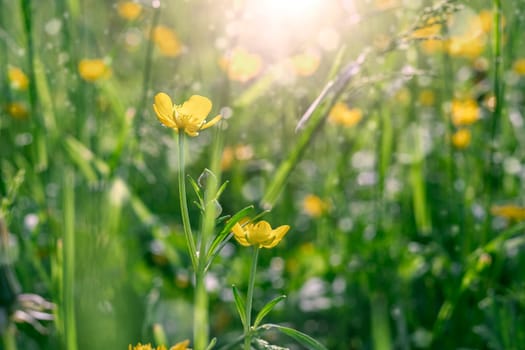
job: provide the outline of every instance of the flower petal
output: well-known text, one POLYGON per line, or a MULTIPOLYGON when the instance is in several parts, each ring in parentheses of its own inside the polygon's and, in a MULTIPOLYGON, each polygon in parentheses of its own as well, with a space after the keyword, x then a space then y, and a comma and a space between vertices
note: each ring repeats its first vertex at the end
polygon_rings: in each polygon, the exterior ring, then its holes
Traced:
POLYGON ((272 248, 276 246, 282 239, 286 234, 289 231, 290 227, 289 225, 283 225, 273 230, 274 237, 273 241, 272 241, 268 244, 263 245, 264 248, 272 248))
POLYGON ((168 127, 178 129, 173 119, 173 104, 170 97, 164 93, 159 93, 155 96, 154 101, 153 108, 157 116, 161 123, 168 127))
POLYGON ((197 120, 201 122, 204 121, 207 116, 210 112, 212 107, 212 102, 208 98, 198 95, 194 95, 180 107, 179 112, 186 115, 190 115, 197 120))
POLYGON ((202 124, 201 130, 207 129, 208 128, 214 125, 219 122, 222 118, 222 116, 221 115, 217 115, 211 120, 203 125, 202 124))
POLYGON ((244 246, 250 246, 250 244, 247 240, 246 237, 246 233, 239 223, 237 223, 233 226, 232 230, 234 235, 234 237, 239 243, 240 244, 244 246))

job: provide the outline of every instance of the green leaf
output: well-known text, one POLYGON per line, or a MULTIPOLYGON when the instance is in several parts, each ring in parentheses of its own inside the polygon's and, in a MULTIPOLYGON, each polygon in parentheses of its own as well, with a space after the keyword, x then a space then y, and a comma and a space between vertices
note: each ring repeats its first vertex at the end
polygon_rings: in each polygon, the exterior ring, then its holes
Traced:
POLYGON ((229 181, 225 181, 218 190, 215 196, 215 199, 218 200, 221 195, 226 188, 229 183, 229 181))
POLYGON ((236 306, 238 312, 241 319, 241 321, 243 325, 244 328, 246 324, 245 306, 245 303, 237 288, 233 285, 232 284, 232 289, 236 306))
POLYGON ((253 327, 256 328, 267 314, 281 301, 285 299, 286 299, 286 295, 282 295, 275 298, 266 304, 260 311, 257 315, 255 319, 253 327))
POLYGON ((192 177, 188 175, 188 179, 197 197, 198 197, 199 203, 198 208, 202 211, 204 207, 204 201, 201 192, 200 188, 196 182, 192 177))
POLYGON ((217 339, 215 336, 210 342, 206 349, 206 350, 210 350, 213 349, 213 348, 215 345, 217 341, 217 339))
POLYGON ((265 324, 258 328, 268 330, 273 328, 278 330, 284 334, 289 336, 295 339, 301 344, 309 349, 316 350, 327 350, 327 348, 316 340, 309 336, 299 331, 292 328, 287 327, 275 324, 265 324))
POLYGON ((244 217, 247 216, 248 212, 254 208, 252 204, 242 209, 233 216, 227 223, 221 232, 216 236, 212 242, 208 251, 208 265, 219 250, 218 248, 222 242, 228 235, 235 224, 244 217))

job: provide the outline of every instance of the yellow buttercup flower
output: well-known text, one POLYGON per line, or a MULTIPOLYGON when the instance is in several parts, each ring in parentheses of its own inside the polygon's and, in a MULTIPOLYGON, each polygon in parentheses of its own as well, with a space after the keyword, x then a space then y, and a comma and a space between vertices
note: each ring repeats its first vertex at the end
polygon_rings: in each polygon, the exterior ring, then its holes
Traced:
POLYGON ((162 124, 177 131, 183 131, 187 134, 193 137, 198 135, 200 130, 206 129, 216 124, 221 119, 221 115, 216 115, 211 121, 206 122, 206 118, 210 112, 212 107, 212 103, 208 98, 198 95, 191 96, 189 100, 185 101, 182 105, 174 105, 170 97, 164 93, 158 93, 154 99, 153 108, 158 118, 162 124))
POLYGON ((260 56, 254 53, 250 53, 245 49, 241 47, 234 48, 229 55, 225 56, 219 60, 219 65, 227 74, 229 79, 235 81, 246 82, 257 76, 262 71, 262 60, 260 56))
POLYGON ((256 246, 260 248, 273 248, 279 243, 289 230, 291 226, 285 225, 280 226, 275 229, 272 229, 269 223, 263 220, 256 223, 249 223, 242 226, 238 223, 235 224, 232 229, 234 238, 243 246, 256 246))
POLYGON ((111 74, 111 70, 105 62, 101 59, 82 59, 78 65, 78 70, 81 77, 85 80, 89 82, 94 82, 103 78, 108 78, 111 74))
POLYGON ((327 208, 327 204, 319 197, 310 193, 309 195, 305 196, 303 200, 302 207, 303 205, 303 210, 309 217, 317 218, 321 217, 327 208))
POLYGON ((513 70, 516 74, 521 75, 525 75, 525 58, 520 58, 515 61, 513 65, 513 70))
MULTIPOLYGON (((130 350, 167 350, 166 346, 162 345, 161 346, 153 347, 149 343, 147 344, 141 345, 143 344, 139 343, 135 346, 129 345, 128 348, 130 350)), ((169 350, 185 350, 187 349, 190 342, 189 340, 185 340, 183 341, 178 343, 172 346, 169 350)))
POLYGON ((345 103, 339 102, 332 107, 329 113, 329 121, 335 124, 340 125, 347 127, 351 127, 357 124, 362 118, 362 111, 357 108, 349 108, 345 103))
POLYGON ((454 99, 452 103, 451 111, 452 115, 452 123, 456 126, 465 126, 470 125, 477 121, 480 117, 480 110, 475 100, 471 99, 461 100, 454 99))
POLYGON ((471 59, 477 58, 484 52, 486 44, 486 39, 484 35, 479 35, 475 37, 465 36, 458 36, 450 38, 447 44, 448 52, 451 56, 460 57, 471 59))
POLYGON ((499 206, 492 206, 491 211, 492 215, 502 217, 511 220, 520 221, 525 219, 525 208, 520 206, 514 205, 501 205, 499 206))
POLYGON ((126 2, 121 2, 117 4, 117 11, 120 17, 131 21, 135 19, 140 15, 142 11, 142 7, 140 4, 130 1, 124 1, 126 2))
POLYGON ((469 129, 460 129, 454 133, 451 137, 452 144, 458 149, 463 149, 469 146, 471 141, 471 133, 469 129))
POLYGON ((28 111, 24 104, 23 104, 19 102, 13 102, 8 104, 7 103, 6 110, 7 114, 16 119, 22 120, 23 119, 27 118, 28 114, 28 111))
POLYGON ((29 84, 29 80, 25 73, 19 68, 15 67, 9 67, 8 72, 8 77, 11 87, 16 90, 26 90, 29 84))
POLYGON ((165 26, 160 26, 154 27, 152 39, 157 46, 161 54, 168 57, 176 57, 180 55, 182 51, 182 45, 175 32, 171 29, 165 26))
POLYGON ((313 74, 318 68, 320 64, 320 56, 313 52, 305 52, 305 53, 297 55, 291 58, 291 63, 295 73, 300 76, 309 76, 313 74))

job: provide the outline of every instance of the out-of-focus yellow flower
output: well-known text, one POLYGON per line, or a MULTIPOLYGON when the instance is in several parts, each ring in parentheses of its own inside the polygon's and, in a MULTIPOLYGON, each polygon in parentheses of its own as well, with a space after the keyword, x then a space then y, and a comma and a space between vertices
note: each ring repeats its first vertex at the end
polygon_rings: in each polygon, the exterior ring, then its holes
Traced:
POLYGON ((127 1, 123 2, 119 2, 117 5, 117 11, 120 17, 131 21, 136 19, 140 15, 142 11, 142 7, 140 4, 130 1, 127 1))
POLYGON ((471 139, 471 133, 469 129, 464 128, 456 131, 451 137, 452 144, 458 149, 464 149, 470 145, 471 139))
POLYGON ((520 206, 514 205, 502 205, 496 206, 491 207, 491 211, 492 215, 502 217, 511 220, 520 221, 525 220, 525 208, 520 206))
POLYGON ((452 101, 451 111, 452 115, 452 123, 456 126, 465 126, 470 125, 476 122, 480 117, 480 110, 475 100, 471 99, 460 100, 456 99, 452 101))
POLYGON ((513 65, 513 70, 516 74, 521 75, 525 75, 525 58, 520 58, 515 61, 513 65))
POLYGON ((309 216, 314 218, 318 218, 322 216, 326 211, 328 207, 327 203, 323 201, 320 197, 310 194, 303 198, 302 207, 303 205, 303 211, 309 216))
POLYGON ((25 73, 19 68, 17 67, 9 67, 8 72, 8 77, 11 87, 16 90, 26 90, 29 84, 29 80, 25 73))
POLYGON ((346 104, 342 102, 337 102, 332 108, 329 113, 329 121, 337 125, 341 125, 347 127, 351 127, 357 124, 362 118, 362 111, 357 108, 349 108, 346 104))
POLYGON ((475 37, 465 36, 458 36, 450 38, 447 45, 448 52, 451 56, 468 58, 473 59, 477 58, 484 52, 486 44, 486 39, 484 35, 479 35, 475 37))
POLYGON ((421 39, 434 37, 439 35, 441 32, 442 25, 441 24, 437 18, 430 18, 425 24, 411 33, 411 37, 415 39, 421 39))
POLYGON ((219 65, 226 73, 229 79, 235 81, 246 82, 257 76, 262 71, 262 60, 260 56, 254 53, 250 53, 245 49, 241 47, 235 47, 229 55, 222 57, 219 61, 219 65))
POLYGON ((443 40, 435 39, 428 39, 430 40, 425 40, 421 42, 421 47, 426 54, 432 54, 436 53, 441 52, 446 48, 446 44, 443 40))
POLYGON ((289 230, 291 226, 285 225, 280 226, 275 229, 272 229, 269 223, 263 220, 256 223, 248 223, 243 226, 237 222, 232 229, 234 237, 242 246, 256 246, 260 248, 273 248, 279 243, 289 230))
POLYGON ((212 103, 208 98, 198 95, 193 95, 181 105, 174 105, 170 97, 164 93, 158 93, 154 99, 153 108, 158 118, 162 124, 177 131, 183 131, 187 134, 193 137, 198 135, 200 130, 206 129, 216 124, 221 119, 220 115, 215 116, 211 121, 206 122, 206 118, 210 112, 212 107, 212 103))
POLYGON ((295 73, 300 76, 309 76, 313 74, 318 68, 320 64, 320 55, 313 52, 305 52, 305 53, 297 55, 291 58, 291 63, 295 73))
POLYGON ((230 169, 232 164, 234 160, 238 160, 242 161, 251 159, 253 156, 253 148, 249 145, 238 145, 234 147, 228 146, 224 148, 221 160, 221 169, 226 170, 230 169))
POLYGON ((81 77, 85 80, 89 82, 93 82, 103 78, 108 78, 111 74, 111 70, 105 62, 101 59, 82 59, 78 65, 78 70, 81 77))
POLYGON ((433 91, 428 89, 424 89, 426 90, 422 90, 419 95, 419 101, 422 106, 427 106, 425 107, 433 106, 435 102, 435 95, 433 91))
POLYGON ((8 104, 7 103, 6 110, 7 114, 8 114, 14 118, 19 120, 26 119, 28 115, 28 111, 24 104, 23 104, 19 102, 12 102, 8 104))
MULTIPOLYGON (((162 345, 155 347, 148 343, 149 344, 143 344, 139 343, 135 346, 129 345, 128 348, 130 350, 167 350, 166 346, 162 345)), ((178 343, 169 348, 169 350, 186 350, 190 342, 189 340, 185 340, 183 341, 178 343)))
POLYGON ((182 45, 175 32, 171 29, 163 25, 154 27, 152 39, 157 46, 161 54, 168 57, 176 57, 180 55, 182 51, 182 45))
MULTIPOLYGON (((487 34, 490 34, 494 21, 494 13, 492 10, 484 9, 486 10, 481 10, 478 17, 481 27, 482 31, 487 34)), ((502 16, 502 26, 504 27, 506 23, 506 20, 504 16, 502 16)))

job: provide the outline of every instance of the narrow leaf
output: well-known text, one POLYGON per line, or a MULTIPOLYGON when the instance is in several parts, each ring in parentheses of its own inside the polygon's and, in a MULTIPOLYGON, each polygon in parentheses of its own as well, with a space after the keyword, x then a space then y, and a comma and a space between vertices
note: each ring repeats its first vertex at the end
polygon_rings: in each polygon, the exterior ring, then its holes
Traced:
POLYGON ((267 314, 281 301, 285 299, 286 299, 286 295, 282 295, 275 298, 266 304, 260 311, 257 315, 254 322, 254 328, 256 328, 267 314))
POLYGON ((245 305, 244 301, 243 299, 235 285, 232 285, 232 289, 236 306, 238 312, 241 319, 241 321, 243 325, 244 328, 246 324, 245 305))
POLYGON ((267 330, 274 328, 280 331, 284 334, 289 336, 293 338, 301 344, 309 349, 316 350, 327 350, 326 347, 311 337, 299 331, 292 328, 287 327, 275 324, 266 324, 260 327, 267 330))

